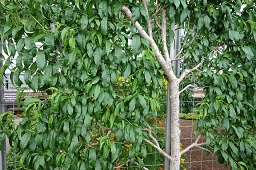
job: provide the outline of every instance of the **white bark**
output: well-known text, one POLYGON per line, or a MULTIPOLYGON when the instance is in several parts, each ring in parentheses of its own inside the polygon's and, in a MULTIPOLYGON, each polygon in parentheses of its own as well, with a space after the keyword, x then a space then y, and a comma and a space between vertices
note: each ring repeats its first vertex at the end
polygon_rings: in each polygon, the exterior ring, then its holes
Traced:
MULTIPOLYGON (((198 65, 191 69, 186 69, 178 79, 176 76, 172 68, 171 62, 169 58, 169 53, 167 48, 166 35, 166 14, 164 9, 162 9, 162 25, 160 26, 157 20, 156 14, 160 11, 156 2, 156 11, 154 15, 154 19, 156 24, 160 29, 162 36, 162 50, 161 52, 155 41, 152 34, 152 29, 150 21, 150 17, 147 5, 147 1, 143 0, 143 4, 147 12, 148 17, 147 26, 148 33, 145 31, 138 21, 133 22, 132 18, 132 14, 129 8, 125 6, 122 7, 122 10, 131 21, 137 30, 141 37, 142 37, 149 41, 150 45, 153 49, 157 60, 163 69, 170 83, 170 89, 171 111, 171 155, 169 155, 161 149, 156 139, 152 136, 150 127, 142 130, 147 130, 149 134, 150 139, 154 141, 154 143, 147 139, 143 140, 148 143, 155 148, 162 154, 170 160, 170 170, 180 170, 180 160, 181 156, 180 145, 180 134, 179 111, 179 105, 180 103, 179 98, 179 94, 188 88, 189 86, 185 87, 183 90, 179 91, 179 85, 186 75, 200 67, 203 63, 203 59, 198 65)), ((197 144, 198 140, 197 139, 195 144, 190 146, 183 151, 184 152, 195 146, 200 146, 200 144, 197 144)), ((183 51, 181 50, 178 54, 173 60, 177 60, 179 55, 183 51)))
POLYGON ((170 162, 170 170, 179 170, 180 168, 180 160, 181 156, 180 151, 180 132, 179 113, 179 80, 177 79, 175 79, 170 82, 170 92, 171 110, 171 153, 172 159, 170 162))

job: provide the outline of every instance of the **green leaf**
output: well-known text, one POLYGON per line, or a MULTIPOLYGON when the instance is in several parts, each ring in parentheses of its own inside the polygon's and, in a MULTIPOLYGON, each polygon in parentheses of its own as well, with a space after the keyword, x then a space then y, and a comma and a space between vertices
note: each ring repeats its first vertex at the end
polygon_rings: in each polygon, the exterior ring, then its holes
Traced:
POLYGON ((90 116, 89 114, 86 114, 84 118, 84 125, 85 127, 89 127, 91 125, 91 121, 90 116))
POLYGON ((98 83, 100 79, 99 77, 94 77, 96 78, 93 78, 91 83, 92 85, 98 83))
POLYGON ((69 122, 65 121, 63 124, 63 132, 68 133, 69 131, 69 122))
POLYGON ((131 65, 129 64, 127 64, 127 66, 124 72, 124 79, 127 79, 131 73, 131 65))
POLYGON ((145 79, 148 84, 152 83, 150 82, 151 78, 151 76, 149 72, 149 71, 146 70, 144 71, 145 75, 145 79))
POLYGON ((129 110, 130 112, 134 110, 135 109, 136 99, 134 97, 129 103, 129 110))
POLYGON ((24 47, 25 43, 24 39, 20 39, 17 44, 16 48, 17 52, 20 52, 24 47))
POLYGON ((50 34, 49 34, 45 36, 45 45, 50 46, 54 46, 55 42, 54 44, 54 35, 50 34))
POLYGON ((240 40, 240 36, 239 31, 229 30, 229 38, 234 41, 236 41, 240 40))
POLYGON ((30 88, 34 91, 37 91, 39 86, 39 84, 38 75, 36 74, 32 77, 31 84, 28 84, 30 88))
POLYGON ((175 3, 176 8, 179 8, 180 4, 180 0, 174 0, 174 5, 175 3))
POLYGON ((78 142, 78 137, 76 136, 75 135, 72 139, 72 141, 70 145, 71 151, 74 152, 75 150, 76 148, 77 150, 78 142))
POLYGON ((230 105, 230 117, 234 119, 236 119, 236 112, 233 106, 234 105, 230 105))
POLYGON ((83 15, 80 20, 81 27, 82 29, 86 29, 88 24, 88 16, 87 15, 83 15))
POLYGON ((101 53, 99 48, 97 48, 97 49, 94 53, 94 61, 97 67, 98 66, 101 64, 101 54, 99 53, 101 53))
POLYGON ((228 154, 226 152, 222 151, 221 150, 221 154, 226 161, 228 161, 228 154))
POLYGON ((76 47, 76 43, 75 38, 72 37, 68 39, 70 40, 67 42, 69 42, 69 46, 73 49, 76 47))
POLYGON ((238 155, 238 150, 236 146, 230 141, 229 144, 230 147, 235 154, 238 155))
POLYGON ((102 21, 101 22, 101 30, 104 35, 108 34, 107 33, 107 31, 108 25, 107 27, 108 21, 107 23, 108 18, 107 17, 103 17, 102 21))
POLYGON ((143 96, 139 94, 138 96, 139 102, 144 109, 147 105, 145 98, 143 96))
POLYGON ((29 105, 32 104, 36 104, 42 101, 38 98, 30 97, 29 97, 25 99, 23 104, 23 108, 25 108, 29 105))
POLYGON ((101 170, 102 169, 101 166, 101 162, 98 158, 95 165, 95 170, 101 170))
POLYGON ((142 4, 140 4, 139 9, 140 9, 140 13, 146 18, 148 18, 146 9, 144 7, 142 4))
POLYGON ((131 128, 129 133, 130 137, 130 141, 133 143, 135 142, 135 133, 133 128, 131 128))
POLYGON ((72 51, 69 55, 68 60, 69 58, 69 68, 73 68, 72 67, 74 64, 76 60, 77 50, 72 51))
POLYGON ((39 70, 42 70, 46 64, 46 62, 45 53, 42 51, 38 51, 37 54, 36 63, 39 70))
POLYGON ((66 27, 62 30, 61 35, 61 39, 64 43, 66 40, 66 39, 68 32, 70 29, 69 27, 66 27))
POLYGON ((106 145, 105 144, 103 151, 103 156, 105 159, 108 158, 110 151, 109 147, 106 145))
POLYGON ((45 38, 46 34, 41 34, 37 35, 34 39, 34 43, 36 43, 40 41, 41 41, 42 38, 45 38))
POLYGON ((106 50, 107 56, 109 54, 110 50, 111 44, 110 40, 106 40, 106 50))
POLYGON ((188 10, 184 9, 181 14, 180 17, 180 22, 183 23, 187 17, 188 16, 188 12, 187 14, 188 10))
POLYGON ((13 29, 12 30, 12 37, 15 37, 18 32, 23 28, 22 26, 18 26, 13 29))
POLYGON ((229 119, 226 117, 223 119, 223 127, 228 131, 230 127, 229 119))
POLYGON ((110 116, 109 120, 110 122, 110 128, 112 128, 114 124, 114 122, 116 118, 115 114, 112 113, 110 116))
POLYGON ((20 147, 23 149, 26 147, 31 137, 31 134, 28 132, 24 134, 21 138, 20 143, 20 147))
POLYGON ((251 47, 247 46, 243 46, 245 47, 242 47, 242 49, 246 54, 248 59, 251 60, 254 56, 253 51, 252 53, 251 47))
POLYGON ((244 135, 243 136, 244 130, 244 129, 240 127, 235 127, 233 124, 232 126, 235 131, 235 132, 239 139, 241 139, 244 135))
POLYGON ((13 75, 13 82, 14 82, 16 86, 20 87, 22 85, 22 81, 20 79, 20 75, 21 71, 17 69, 16 69, 13 75))
POLYGON ((94 99, 96 100, 98 97, 100 93, 101 89, 100 85, 98 83, 95 87, 94 92, 94 99))
POLYGON ((96 150, 94 149, 90 149, 89 152, 89 163, 91 164, 95 164, 96 162, 96 150))
POLYGON ((207 15, 205 16, 204 17, 204 21, 207 28, 210 28, 210 19, 207 15))
POLYGON ((134 54, 138 53, 140 49, 141 44, 141 40, 139 35, 135 35, 134 37, 133 35, 132 41, 132 45, 131 46, 134 54))
POLYGON ((31 18, 29 19, 27 19, 23 21, 25 32, 29 34, 33 33, 33 30, 36 24, 37 24, 35 20, 31 18))
POLYGON ((99 45, 102 46, 102 34, 96 34, 96 35, 98 39, 99 45))
POLYGON ((140 11, 139 7, 133 7, 132 10, 132 19, 134 22, 138 20, 140 16, 140 11))

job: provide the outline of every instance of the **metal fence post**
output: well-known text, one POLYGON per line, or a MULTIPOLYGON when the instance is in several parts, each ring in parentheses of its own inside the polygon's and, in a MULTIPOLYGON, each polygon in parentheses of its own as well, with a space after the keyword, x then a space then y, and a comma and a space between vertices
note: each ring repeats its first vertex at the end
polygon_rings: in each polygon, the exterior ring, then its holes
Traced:
MULTIPOLYGON (((4 139, 2 143, 2 148, 0 156, 0 169, 2 170, 6 170, 6 139, 4 139)), ((1 81, 0 84, 0 113, 1 115, 4 111, 3 102, 3 87, 1 81)), ((0 42, 0 53, 2 53, 2 42, 0 42)), ((2 66, 2 62, 0 62, 0 67, 2 66)), ((2 127, 0 127, 1 128, 0 131, 1 129, 0 133, 2 133, 2 127)))

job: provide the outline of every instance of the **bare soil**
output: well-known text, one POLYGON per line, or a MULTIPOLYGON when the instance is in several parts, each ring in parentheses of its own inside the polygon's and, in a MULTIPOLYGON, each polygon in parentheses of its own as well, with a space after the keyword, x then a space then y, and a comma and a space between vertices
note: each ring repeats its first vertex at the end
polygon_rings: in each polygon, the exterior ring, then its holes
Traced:
MULTIPOLYGON (((200 148, 195 147, 188 151, 185 155, 185 162, 187 165, 187 170, 227 170, 231 169, 229 168, 223 164, 219 164, 217 156, 213 153, 214 152, 210 153, 205 150, 200 148)), ((190 120, 180 119, 181 129, 181 142, 183 146, 183 149, 190 145, 191 144, 196 140, 197 136, 193 134, 195 129, 196 129, 196 125, 195 124, 196 120, 190 120)), ((202 136, 200 140, 198 143, 203 143, 205 140, 204 136, 203 138, 202 136)))

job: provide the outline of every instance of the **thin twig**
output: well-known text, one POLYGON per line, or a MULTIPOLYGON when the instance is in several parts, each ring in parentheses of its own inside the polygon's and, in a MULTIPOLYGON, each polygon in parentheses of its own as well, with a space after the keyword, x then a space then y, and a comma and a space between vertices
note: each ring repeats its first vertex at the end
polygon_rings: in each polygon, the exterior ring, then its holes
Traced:
POLYGON ((149 136, 154 142, 155 143, 153 143, 147 139, 145 137, 144 140, 145 141, 159 151, 159 153, 160 153, 164 156, 170 160, 172 159, 172 157, 166 153, 166 152, 161 149, 159 144, 156 138, 154 137, 153 136, 151 132, 151 128, 147 122, 144 123, 147 125, 147 128, 143 128, 142 130, 146 130, 147 131, 149 136))
POLYGON ((151 21, 148 9, 147 0, 143 0, 143 4, 145 9, 147 13, 148 18, 147 21, 148 34, 151 38, 152 36, 152 29, 150 21, 151 21))
POLYGON ((187 75, 193 71, 197 69, 203 64, 204 60, 204 58, 202 58, 200 63, 198 64, 194 67, 193 68, 184 70, 184 71, 181 75, 179 79, 180 82, 184 79, 186 75, 187 75))
MULTIPOLYGON (((209 152, 213 155, 214 154, 211 150, 204 148, 200 146, 194 146, 200 148, 201 149, 209 152)), ((200 144, 202 145, 206 144, 205 142, 204 144, 200 144)))
POLYGON ((142 130, 146 130, 147 131, 149 136, 155 143, 157 147, 160 147, 158 142, 156 138, 154 137, 153 137, 151 128, 148 123, 145 122, 145 124, 146 124, 148 128, 142 128, 142 130))
POLYGON ((156 0, 156 10, 154 14, 153 15, 154 20, 156 25, 160 28, 161 31, 162 29, 162 28, 160 24, 158 23, 157 16, 158 12, 162 9, 160 8, 162 7, 158 8, 158 0, 156 0))
POLYGON ((126 164, 130 162, 130 159, 129 159, 124 163, 113 168, 117 169, 122 167, 126 164))
MULTIPOLYGON (((183 52, 184 48, 183 47, 186 43, 188 38, 188 34, 185 38, 182 48, 179 50, 178 54, 176 54, 172 59, 171 57, 171 61, 173 61, 177 60, 178 56, 183 52)), ((182 57, 180 58, 185 58, 183 57, 182 57)), ((192 41, 193 41, 193 40, 192 39, 192 41)))
POLYGON ((179 95, 180 94, 186 90, 190 87, 195 87, 195 85, 190 84, 186 86, 181 90, 179 91, 179 95))
POLYGON ((166 10, 163 10, 162 13, 162 31, 161 29, 162 33, 162 39, 163 51, 165 59, 167 62, 169 59, 169 53, 167 48, 166 33, 166 10))
MULTIPOLYGON (((141 165, 137 162, 134 162, 134 165, 135 163, 138 167, 139 166, 141 165)), ((148 168, 144 167, 142 168, 145 170, 150 170, 148 168)))

